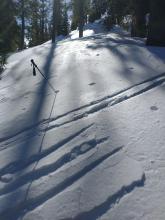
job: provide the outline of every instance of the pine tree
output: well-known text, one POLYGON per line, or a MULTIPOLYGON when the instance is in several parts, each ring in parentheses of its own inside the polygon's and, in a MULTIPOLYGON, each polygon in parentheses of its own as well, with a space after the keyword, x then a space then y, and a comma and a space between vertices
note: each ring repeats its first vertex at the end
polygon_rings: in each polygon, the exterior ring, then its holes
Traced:
POLYGON ((147 45, 164 46, 165 46, 165 11, 164 13, 165 5, 165 1, 163 0, 151 0, 150 3, 150 12, 151 12, 150 16, 149 33, 147 40, 147 45))
POLYGON ((29 0, 15 0, 17 7, 17 15, 16 13, 18 20, 22 21, 21 22, 20 29, 21 30, 20 33, 20 38, 19 49, 21 49, 21 50, 25 48, 26 47, 25 44, 25 38, 26 24, 26 20, 28 20, 29 6, 28 8, 29 4, 29 0))
POLYGON ((73 20, 75 24, 75 26, 78 26, 79 30, 79 36, 80 38, 83 37, 83 29, 86 19, 89 6, 89 2, 91 1, 88 0, 74 0, 72 1, 73 7, 73 20))
MULTIPOLYGON (((120 25, 123 18, 126 13, 127 5, 129 4, 129 0, 109 0, 109 8, 111 16, 111 17, 113 24, 118 24, 120 25)), ((130 0, 132 1, 134 0, 130 0)))
POLYGON ((39 0, 30 0, 29 3, 29 7, 31 8, 30 12, 29 17, 30 26, 28 27, 29 41, 29 46, 35 46, 39 44, 40 42, 40 11, 39 13, 40 4, 39 0))
POLYGON ((16 10, 15 6, 16 6, 14 2, 10 0, 1 0, 0 9, 0 50, 1 54, 3 51, 4 53, 15 50, 17 47, 18 49, 19 33, 19 29, 16 20, 15 16, 16 10))
POLYGON ((22 24, 21 29, 21 38, 20 49, 24 49, 24 47, 25 41, 24 43, 25 37, 25 1, 23 0, 21 0, 21 20, 22 24))
POLYGON ((67 36, 69 32, 69 27, 68 14, 67 7, 66 3, 64 4, 63 15, 61 29, 61 34, 65 36, 67 36))
POLYGON ((89 16, 89 20, 90 22, 94 22, 95 20, 100 19, 102 14, 104 14, 107 9, 108 9, 109 1, 107 0, 101 0, 103 1, 97 0, 92 0, 91 3, 90 11, 89 16))
POLYGON ((56 43, 55 42, 56 37, 60 34, 62 21, 62 0, 53 0, 53 14, 52 18, 53 16, 52 21, 52 43, 56 43))
POLYGON ((133 0, 132 2, 131 0, 131 5, 133 17, 132 27, 132 31, 131 35, 134 37, 144 37, 146 36, 146 32, 145 17, 148 12, 149 8, 149 0, 144 0, 146 1, 140 0, 133 0))
POLYGON ((40 0, 40 43, 46 42, 44 41, 48 39, 48 31, 47 27, 49 22, 48 16, 49 12, 48 5, 48 1, 46 0, 40 0))

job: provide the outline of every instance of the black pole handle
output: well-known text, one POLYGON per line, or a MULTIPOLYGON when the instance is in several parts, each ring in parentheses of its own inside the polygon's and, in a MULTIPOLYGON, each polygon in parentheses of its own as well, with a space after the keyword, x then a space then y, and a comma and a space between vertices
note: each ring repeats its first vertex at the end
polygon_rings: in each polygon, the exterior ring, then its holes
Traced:
POLYGON ((60 90, 55 90, 54 88, 45 76, 42 72, 38 67, 34 61, 35 60, 31 59, 31 63, 33 67, 33 76, 36 76, 36 69, 37 69, 44 79, 47 80, 48 85, 49 85, 56 95, 59 91, 60 90))
POLYGON ((37 66, 33 59, 31 59, 31 62, 33 66, 37 68, 37 66))
POLYGON ((33 68, 33 76, 36 76, 36 69, 34 65, 33 68))
POLYGON ((31 63, 33 67, 33 76, 36 76, 36 71, 37 65, 35 63, 33 59, 31 59, 31 63))

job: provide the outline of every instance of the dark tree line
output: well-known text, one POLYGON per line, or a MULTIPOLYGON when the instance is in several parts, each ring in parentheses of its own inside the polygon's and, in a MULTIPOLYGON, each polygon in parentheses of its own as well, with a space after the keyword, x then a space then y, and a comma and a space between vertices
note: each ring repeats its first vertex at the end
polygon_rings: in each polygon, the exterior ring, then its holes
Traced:
POLYGON ((79 29, 79 37, 83 37, 83 29, 84 25, 87 21, 92 22, 101 17, 101 15, 106 13, 105 23, 108 28, 112 27, 115 23, 121 25, 124 17, 130 14, 132 18, 131 33, 133 37, 147 37, 147 45, 154 45, 165 46, 165 4, 165 0, 90 0, 70 0, 70 6, 64 2, 66 0, 1 0, 0 9, 0 53, 6 53, 18 49, 23 49, 27 46, 25 42, 28 42, 28 47, 38 45, 50 39, 55 42, 57 35, 67 35, 70 28, 68 18, 68 6, 72 10, 73 14, 72 18, 71 29, 79 29), (148 26, 146 24, 146 14, 150 14, 148 26))
POLYGON ((103 0, 101 1, 97 0, 93 0, 90 12, 90 22, 100 18, 102 14, 106 12, 108 16, 105 21, 105 23, 108 27, 112 27, 115 24, 121 24, 124 17, 129 14, 132 18, 131 33, 132 37, 147 37, 147 45, 165 46, 165 12, 164 14, 165 8, 165 0, 103 0), (147 25, 146 18, 147 13, 149 16, 149 22, 147 25))
POLYGON ((165 1, 163 0, 152 0, 150 3, 150 14, 151 12, 150 18, 149 31, 147 40, 147 44, 150 45, 165 46, 165 1))
POLYGON ((0 9, 0 52, 7 52, 16 48, 18 44, 20 39, 18 38, 20 29, 17 24, 15 16, 16 12, 16 5, 10 0, 1 0, 0 9))
POLYGON ((67 35, 69 30, 69 26, 67 12, 67 6, 63 0, 54 0, 53 5, 51 0, 1 0, 0 9, 0 53, 5 53, 19 49, 21 50, 27 47, 38 45, 50 39, 54 33, 54 37, 61 34, 63 35, 67 35))

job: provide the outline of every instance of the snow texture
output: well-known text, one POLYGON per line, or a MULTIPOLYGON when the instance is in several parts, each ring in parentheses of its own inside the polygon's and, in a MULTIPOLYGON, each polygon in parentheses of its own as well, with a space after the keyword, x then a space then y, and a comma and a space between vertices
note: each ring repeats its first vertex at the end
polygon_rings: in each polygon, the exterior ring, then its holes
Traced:
POLYGON ((97 220, 165 220, 164 212, 165 184, 165 119, 164 115, 165 109, 164 93, 165 89, 165 48, 153 47, 146 47, 143 39, 132 38, 117 26, 110 32, 106 33, 100 22, 92 24, 87 24, 84 37, 78 40, 78 31, 73 31, 68 39, 61 39, 53 46, 50 41, 40 45, 12 55, 8 58, 8 63, 0 81, 0 220, 34 220, 38 219, 45 220, 97 220), (47 78, 45 80, 38 72, 36 77, 33 77, 30 62, 32 58, 47 78), (49 84, 53 86, 58 93, 54 93, 49 84))

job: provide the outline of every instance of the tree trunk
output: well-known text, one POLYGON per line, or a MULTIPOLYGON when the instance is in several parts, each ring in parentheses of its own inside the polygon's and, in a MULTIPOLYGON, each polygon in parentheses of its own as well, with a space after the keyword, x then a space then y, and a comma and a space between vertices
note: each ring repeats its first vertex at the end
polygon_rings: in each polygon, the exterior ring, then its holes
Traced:
POLYGON ((58 34, 58 28, 60 21, 60 14, 61 16, 60 12, 61 14, 60 8, 61 10, 60 5, 60 0, 54 0, 53 3, 53 21, 52 36, 52 43, 55 43, 56 38, 58 34))
POLYGON ((45 40, 45 15, 46 15, 45 11, 44 0, 42 0, 41 13, 41 22, 40 20, 41 24, 41 42, 42 44, 45 40))
POLYGON ((85 18, 84 20, 85 17, 84 10, 84 2, 83 2, 80 0, 79 1, 79 38, 82 38, 83 36, 83 32, 84 22, 85 18))
POLYGON ((83 26, 84 26, 82 22, 79 24, 79 38, 82 38, 83 36, 83 26))
POLYGON ((53 3, 53 23, 52 27, 53 25, 52 30, 52 43, 55 43, 56 37, 56 0, 54 0, 53 3))
POLYGON ((25 44, 24 39, 25 41, 25 11, 24 4, 24 0, 22 0, 21 3, 21 23, 22 21, 21 28, 21 50, 23 50, 25 45, 23 44, 25 44))
POLYGON ((149 28, 148 32, 148 36, 146 44, 148 45, 155 46, 165 46, 165 15, 164 11, 165 7, 165 1, 163 0, 154 0, 152 1, 151 2, 151 6, 150 4, 151 10, 149 28))
POLYGON ((132 29, 131 33, 132 37, 146 37, 146 26, 145 17, 148 12, 149 3, 148 0, 137 0, 139 1, 134 1, 133 4, 134 11, 132 23, 132 29))

